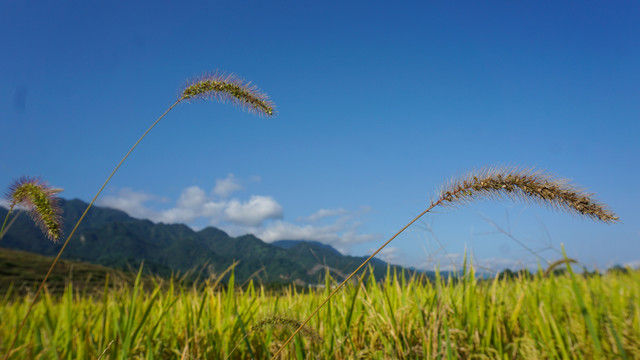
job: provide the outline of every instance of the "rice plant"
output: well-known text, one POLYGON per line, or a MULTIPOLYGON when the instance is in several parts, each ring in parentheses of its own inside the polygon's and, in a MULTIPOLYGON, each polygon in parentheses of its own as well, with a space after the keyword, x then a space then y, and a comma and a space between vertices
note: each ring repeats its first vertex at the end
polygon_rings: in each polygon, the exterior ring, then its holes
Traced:
MULTIPOLYGON (((542 271, 531 277, 519 277, 508 280, 498 276, 488 279, 477 276, 474 268, 468 262, 457 278, 437 274, 432 280, 418 274, 409 277, 389 267, 388 277, 381 281, 365 273, 335 296, 279 356, 285 359, 475 359, 572 359, 577 358, 640 359, 640 271, 612 272, 589 276, 573 273, 543 275, 542 271)), ((111 284, 112 280, 106 279, 104 291, 82 292, 70 283, 62 294, 52 294, 45 290, 41 300, 35 306, 10 356, 17 359, 126 359, 269 359, 294 331, 291 326, 324 300, 331 288, 319 288, 301 292, 292 286, 273 293, 253 281, 241 288, 235 285, 233 279, 225 286, 210 279, 204 286, 184 286, 174 279, 159 279, 149 288, 139 276, 133 284, 111 284)), ((9 342, 33 297, 0 298, 0 351, 8 351, 9 342)), ((338 284, 328 275, 325 280, 331 287, 338 284)))

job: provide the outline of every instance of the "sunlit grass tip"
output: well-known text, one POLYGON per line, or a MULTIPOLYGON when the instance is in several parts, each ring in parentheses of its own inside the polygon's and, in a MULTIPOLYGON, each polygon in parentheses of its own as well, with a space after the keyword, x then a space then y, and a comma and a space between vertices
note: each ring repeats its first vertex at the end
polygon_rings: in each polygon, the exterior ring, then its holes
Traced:
POLYGON ((499 199, 508 198, 512 200, 544 205, 552 209, 584 216, 593 220, 597 220, 607 223, 617 222, 619 218, 606 205, 595 200, 591 194, 572 184, 567 179, 559 178, 539 170, 530 168, 494 167, 490 167, 472 171, 461 177, 452 179, 440 189, 432 203, 439 203, 444 206, 464 205, 472 201, 487 199, 499 199))
POLYGON ((188 81, 181 91, 179 99, 188 101, 201 100, 216 100, 222 102, 229 102, 242 108, 247 111, 258 115, 271 116, 275 114, 275 106, 266 94, 262 93, 256 86, 233 74, 216 71, 217 72, 203 74, 188 81))
POLYGON ((11 210, 16 206, 20 205, 25 207, 27 212, 36 224, 50 240, 57 242, 61 235, 62 230, 61 219, 62 209, 60 208, 56 194, 62 191, 61 189, 56 189, 49 186, 46 182, 41 179, 32 177, 22 177, 10 185, 7 195, 11 210))

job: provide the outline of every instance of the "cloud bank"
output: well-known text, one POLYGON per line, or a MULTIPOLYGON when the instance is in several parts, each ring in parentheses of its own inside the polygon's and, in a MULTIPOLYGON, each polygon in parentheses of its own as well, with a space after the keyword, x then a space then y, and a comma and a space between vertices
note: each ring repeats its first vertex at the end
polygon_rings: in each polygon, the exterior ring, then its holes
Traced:
MULTIPOLYGON (((283 206, 271 196, 261 195, 251 195, 247 197, 236 196, 244 190, 240 180, 230 173, 225 179, 216 180, 215 185, 209 193, 198 186, 191 186, 183 190, 173 206, 166 207, 167 199, 128 188, 120 189, 116 194, 105 196, 99 201, 99 205, 124 211, 133 217, 147 219, 154 222, 171 223, 182 223, 197 229, 207 226, 215 226, 235 236, 251 233, 267 242, 282 240, 307 240, 318 241, 332 246, 343 253, 349 253, 352 245, 379 239, 377 235, 360 233, 361 217, 368 211, 366 207, 353 211, 342 209, 320 209, 308 216, 299 217, 293 222, 285 221, 283 206)), ((259 182, 260 178, 254 177, 248 182, 259 182)))

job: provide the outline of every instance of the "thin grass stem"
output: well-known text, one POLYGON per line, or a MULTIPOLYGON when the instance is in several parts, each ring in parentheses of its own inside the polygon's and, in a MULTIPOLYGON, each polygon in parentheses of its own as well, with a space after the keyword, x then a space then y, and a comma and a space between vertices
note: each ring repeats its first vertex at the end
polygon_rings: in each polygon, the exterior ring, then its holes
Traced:
POLYGON ((111 173, 107 179, 91 201, 68 236, 38 288, 21 323, 17 330, 13 340, 9 347, 5 356, 4 360, 8 359, 21 331, 25 324, 31 311, 41 292, 46 282, 60 258, 67 245, 82 221, 96 200, 114 175, 123 163, 129 156, 142 140, 159 122, 165 115, 184 99, 182 97, 172 105, 150 126, 126 154, 111 173))
MULTIPOLYGON (((7 222, 13 210, 13 207, 11 207, 8 212, 3 222, 2 228, 0 230, 0 238, 1 240, 5 233, 5 227, 7 224, 7 222)), ((8 228, 7 229, 8 231, 8 228)))
POLYGON ((471 172, 460 178, 450 180, 448 184, 442 187, 435 200, 431 200, 431 205, 406 225, 382 245, 329 294, 326 298, 284 343, 272 357, 276 358, 298 333, 341 288, 364 266, 393 240, 419 219, 437 206, 454 206, 482 199, 496 199, 509 198, 527 203, 532 202, 545 205, 551 208, 565 211, 607 223, 617 222, 619 218, 604 205, 592 199, 591 195, 572 185, 566 179, 558 179, 548 174, 530 169, 502 168, 487 168, 482 170, 471 172))
POLYGON ((301 324, 283 344, 278 351, 274 354, 273 358, 276 358, 302 329, 320 310, 340 289, 372 259, 393 240, 416 221, 436 206, 442 201, 438 201, 417 216, 394 235, 370 256, 357 268, 334 289, 314 311, 310 316, 306 319, 301 324))
MULTIPOLYGON (((6 354, 4 360, 8 359, 23 327, 46 282, 70 240, 93 204, 120 167, 147 134, 158 124, 160 120, 182 101, 189 100, 217 100, 223 102, 228 101, 258 115, 274 116, 274 106, 267 96, 259 91, 256 86, 250 84, 232 74, 217 73, 211 74, 206 74, 192 81, 182 90, 178 100, 165 111, 142 135, 121 160, 95 195, 71 231, 37 290, 6 354)), ((54 189, 48 189, 44 196, 46 197, 58 191, 54 189)), ((52 217, 48 213, 49 217, 44 219, 46 224, 52 217)), ((29 178, 21 182, 30 182, 29 178)), ((41 185, 37 181, 35 185, 41 185)), ((59 231, 59 226, 55 229, 59 231)))

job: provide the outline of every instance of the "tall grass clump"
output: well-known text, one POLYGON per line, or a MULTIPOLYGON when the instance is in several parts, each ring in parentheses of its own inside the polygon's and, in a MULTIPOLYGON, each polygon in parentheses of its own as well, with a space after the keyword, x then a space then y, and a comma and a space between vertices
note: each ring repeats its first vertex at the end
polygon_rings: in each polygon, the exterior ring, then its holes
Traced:
MULTIPOLYGON (((221 72, 207 73, 188 81, 181 90, 177 100, 147 129, 116 166, 90 202, 63 244, 41 284, 38 288, 28 309, 22 321, 16 331, 13 342, 9 347, 4 358, 5 360, 9 358, 12 349, 36 301, 53 269, 73 235, 93 204, 120 167, 147 134, 158 124, 161 119, 180 103, 201 100, 216 100, 222 102, 229 102, 257 115, 262 116, 273 116, 275 113, 273 104, 266 95, 261 92, 256 86, 234 75, 221 72)), ((48 226, 54 225, 48 221, 54 214, 47 213, 43 221, 48 226)), ((59 236, 59 229, 51 235, 52 236, 59 236)))
POLYGON ((452 179, 440 188, 435 197, 426 209, 401 229, 381 246, 328 295, 315 309, 274 355, 278 356, 297 334, 343 286, 386 246, 412 224, 436 207, 454 207, 468 204, 473 201, 511 199, 511 200, 542 205, 552 209, 578 215, 593 220, 609 223, 618 222, 618 217, 604 204, 594 199, 592 194, 572 184, 569 180, 557 177, 539 170, 510 167, 491 167, 470 172, 460 177, 452 179))

